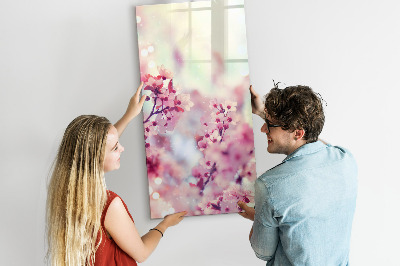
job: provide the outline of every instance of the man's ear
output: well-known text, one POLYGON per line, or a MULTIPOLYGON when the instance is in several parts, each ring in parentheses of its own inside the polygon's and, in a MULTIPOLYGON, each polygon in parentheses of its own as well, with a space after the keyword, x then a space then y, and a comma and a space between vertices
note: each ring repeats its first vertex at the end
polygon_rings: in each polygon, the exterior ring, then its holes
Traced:
POLYGON ((305 134, 305 133, 304 129, 298 129, 294 131, 295 135, 294 133, 294 138, 297 142, 297 140, 301 140, 305 134))

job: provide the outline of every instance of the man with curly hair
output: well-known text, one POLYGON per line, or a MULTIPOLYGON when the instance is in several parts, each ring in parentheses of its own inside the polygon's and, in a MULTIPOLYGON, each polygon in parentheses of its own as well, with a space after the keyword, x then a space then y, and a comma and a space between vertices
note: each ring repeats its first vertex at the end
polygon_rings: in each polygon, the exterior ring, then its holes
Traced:
POLYGON ((308 86, 293 86, 280 89, 276 86, 266 95, 264 104, 258 94, 250 87, 252 102, 253 113, 261 117, 265 122, 260 130, 266 134, 268 142, 268 152, 288 155, 283 162, 262 174, 255 182, 255 209, 251 208, 241 201, 237 204, 244 210, 240 214, 244 217, 254 221, 250 234, 250 241, 257 258, 267 261, 267 265, 315 265, 319 266, 342 265, 348 265, 351 229, 355 209, 357 192, 357 166, 354 158, 350 152, 344 148, 328 144, 318 139, 323 127, 325 119, 321 97, 308 86))

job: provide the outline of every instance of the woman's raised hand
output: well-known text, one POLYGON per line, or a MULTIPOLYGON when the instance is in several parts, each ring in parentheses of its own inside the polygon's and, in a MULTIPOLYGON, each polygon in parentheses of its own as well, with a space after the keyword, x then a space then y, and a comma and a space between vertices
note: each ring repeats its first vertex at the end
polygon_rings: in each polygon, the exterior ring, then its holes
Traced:
POLYGON ((126 117, 130 120, 131 120, 139 114, 143 106, 144 102, 146 98, 146 95, 142 95, 142 96, 139 101, 140 92, 142 91, 143 83, 142 81, 136 92, 131 98, 126 111, 125 114, 126 117))
POLYGON ((143 86, 143 82, 142 81, 136 92, 131 98, 128 105, 127 109, 125 113, 119 121, 114 125, 118 132, 118 135, 121 136, 121 135, 131 120, 139 114, 143 106, 144 102, 146 98, 146 95, 144 95, 139 99, 140 93, 143 86))
POLYGON ((182 221, 184 217, 187 213, 187 211, 183 211, 183 212, 176 213, 165 216, 163 221, 165 224, 165 225, 169 227, 172 226, 176 225, 182 221))

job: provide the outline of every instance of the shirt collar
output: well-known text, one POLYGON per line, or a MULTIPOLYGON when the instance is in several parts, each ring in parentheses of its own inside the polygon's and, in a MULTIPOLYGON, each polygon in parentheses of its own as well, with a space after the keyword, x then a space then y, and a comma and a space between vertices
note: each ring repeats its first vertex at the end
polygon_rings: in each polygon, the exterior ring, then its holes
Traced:
POLYGON ((295 157, 301 156, 314 153, 319 151, 327 147, 328 146, 324 144, 320 141, 315 141, 317 142, 308 143, 301 146, 294 151, 286 157, 283 161, 284 162, 285 162, 295 157))

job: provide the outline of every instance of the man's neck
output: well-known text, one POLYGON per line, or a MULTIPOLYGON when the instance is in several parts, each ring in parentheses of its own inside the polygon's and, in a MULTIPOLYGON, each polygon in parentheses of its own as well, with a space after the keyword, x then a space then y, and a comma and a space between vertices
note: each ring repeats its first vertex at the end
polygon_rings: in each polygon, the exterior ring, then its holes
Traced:
POLYGON ((306 142, 305 140, 298 140, 290 149, 286 155, 290 155, 291 154, 296 150, 307 143, 306 142))

